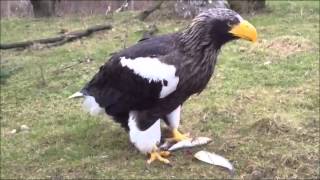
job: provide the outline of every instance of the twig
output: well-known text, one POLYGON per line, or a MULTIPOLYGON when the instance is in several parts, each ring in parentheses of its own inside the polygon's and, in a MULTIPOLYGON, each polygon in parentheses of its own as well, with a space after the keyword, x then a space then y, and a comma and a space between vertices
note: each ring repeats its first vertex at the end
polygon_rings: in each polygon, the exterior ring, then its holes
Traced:
POLYGON ((63 67, 63 68, 52 71, 53 74, 55 74, 62 71, 66 69, 72 68, 72 67, 80 64, 86 62, 84 61, 88 61, 88 59, 90 60, 90 58, 87 59, 85 60, 81 60, 76 63, 74 63, 74 64, 63 67))
POLYGON ((43 66, 39 64, 40 74, 40 81, 41 79, 40 85, 42 86, 46 86, 46 82, 44 74, 43 66))

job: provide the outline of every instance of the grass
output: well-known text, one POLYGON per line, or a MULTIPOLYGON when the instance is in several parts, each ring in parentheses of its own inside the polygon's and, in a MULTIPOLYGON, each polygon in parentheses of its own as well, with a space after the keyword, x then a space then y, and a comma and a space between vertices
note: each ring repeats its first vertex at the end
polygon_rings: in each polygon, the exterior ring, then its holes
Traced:
MULTIPOLYGON (((1 43, 20 41, 55 35, 62 28, 70 31, 109 21, 116 27, 111 31, 101 32, 91 37, 53 48, 47 49, 6 50, 1 52, 1 178, 55 178, 59 177, 70 178, 128 178, 133 179, 148 178, 231 178, 223 169, 194 160, 188 151, 177 151, 170 159, 173 163, 172 168, 156 162, 148 167, 145 163, 146 158, 129 143, 128 134, 108 118, 92 117, 81 111, 81 103, 76 100, 67 100, 66 97, 80 89, 106 60, 112 52, 122 49, 126 33, 128 33, 127 44, 132 45, 142 36, 141 32, 152 21, 144 23, 134 20, 123 23, 118 23, 135 14, 129 13, 119 13, 111 20, 101 16, 87 17, 54 18, 46 20, 24 19, 1 19, 1 43), (20 131, 14 134, 8 133, 13 129, 17 129, 24 124, 31 128, 28 132, 20 131), (89 58, 93 61, 78 64, 78 62, 89 58), (63 69, 71 65, 71 68, 63 69)), ((235 178, 319 178, 319 11, 319 1, 268 1, 269 12, 261 13, 254 16, 244 16, 257 27, 259 34, 259 42, 253 45, 247 42, 239 41, 230 43, 223 48, 214 76, 203 93, 198 96, 193 96, 183 107, 181 128, 195 136, 200 135, 213 137, 214 142, 206 146, 192 149, 193 153, 203 149, 218 153, 231 160, 236 169, 235 178)), ((161 33, 171 32, 186 25, 189 21, 175 20, 158 20, 157 24, 161 33)))

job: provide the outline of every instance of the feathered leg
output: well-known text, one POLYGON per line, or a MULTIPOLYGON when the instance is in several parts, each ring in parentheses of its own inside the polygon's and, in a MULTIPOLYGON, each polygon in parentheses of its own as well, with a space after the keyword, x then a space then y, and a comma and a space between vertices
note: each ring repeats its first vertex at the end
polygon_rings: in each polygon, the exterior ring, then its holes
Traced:
POLYGON ((166 116, 166 119, 169 127, 170 127, 172 134, 173 137, 172 138, 168 138, 167 141, 174 141, 176 142, 188 139, 190 138, 189 135, 189 133, 185 134, 182 134, 178 129, 178 128, 180 124, 181 104, 173 111, 166 116))
POLYGON ((157 146, 157 145, 160 141, 161 135, 160 123, 160 119, 158 120, 151 126, 147 129, 143 131, 137 126, 137 113, 139 112, 133 112, 133 111, 129 113, 129 121, 128 119, 129 132, 130 140, 140 152, 150 155, 150 159, 146 162, 149 164, 154 161, 157 160, 167 164, 171 162, 163 157, 167 157, 171 154, 167 151, 160 151, 157 146))

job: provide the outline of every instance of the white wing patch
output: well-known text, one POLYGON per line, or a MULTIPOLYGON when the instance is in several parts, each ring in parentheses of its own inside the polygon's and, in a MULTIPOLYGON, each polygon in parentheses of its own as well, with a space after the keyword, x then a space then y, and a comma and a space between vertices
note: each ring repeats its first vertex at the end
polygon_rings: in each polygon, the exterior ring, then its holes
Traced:
POLYGON ((166 83, 162 83, 162 87, 159 98, 163 98, 165 97, 171 93, 176 90, 179 80, 179 78, 175 75, 176 71, 176 69, 173 65, 169 65, 162 62, 157 58, 147 57, 140 57, 133 59, 128 58, 124 57, 120 57, 120 62, 123 67, 127 67, 132 70, 134 71, 134 73, 140 76, 149 80, 149 82, 153 81, 162 82, 166 81, 166 83))

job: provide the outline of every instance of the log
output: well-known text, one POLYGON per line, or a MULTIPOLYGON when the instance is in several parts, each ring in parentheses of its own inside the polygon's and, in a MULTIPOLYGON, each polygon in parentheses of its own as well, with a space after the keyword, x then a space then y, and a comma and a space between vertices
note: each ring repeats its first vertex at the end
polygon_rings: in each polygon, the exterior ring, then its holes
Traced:
POLYGON ((160 9, 161 6, 164 1, 164 0, 160 1, 156 4, 157 5, 152 6, 149 8, 143 11, 137 16, 139 20, 144 21, 149 15, 155 11, 155 10, 160 9))
POLYGON ((47 38, 43 39, 33 40, 28 41, 20 42, 5 44, 0 44, 0 49, 5 49, 22 48, 26 48, 35 44, 44 44, 48 46, 49 47, 61 45, 75 40, 83 37, 91 35, 92 33, 104 30, 108 30, 112 29, 112 26, 108 24, 104 25, 96 25, 88 28, 84 30, 75 31, 65 34, 54 37, 47 38))

